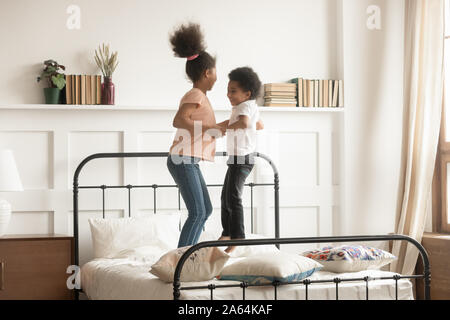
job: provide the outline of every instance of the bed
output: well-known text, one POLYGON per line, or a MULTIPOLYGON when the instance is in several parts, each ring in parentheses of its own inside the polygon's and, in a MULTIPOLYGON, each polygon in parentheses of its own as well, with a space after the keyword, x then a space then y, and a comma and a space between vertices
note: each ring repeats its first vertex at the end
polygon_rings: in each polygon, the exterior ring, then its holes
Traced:
MULTIPOLYGON (((251 188, 251 212, 253 216, 253 188, 261 186, 274 186, 274 198, 275 238, 252 237, 244 240, 217 241, 213 239, 201 239, 201 241, 184 252, 178 262, 171 282, 165 282, 149 272, 152 266, 169 249, 155 244, 129 248, 113 256, 97 258, 83 265, 81 269, 81 288, 74 288, 77 300, 80 292, 84 292, 89 299, 147 299, 151 300, 184 299, 192 300, 215 299, 240 300, 269 299, 281 300, 290 299, 324 300, 395 299, 407 300, 414 299, 412 282, 408 279, 424 279, 425 299, 430 299, 430 271, 427 253, 421 245, 413 239, 402 235, 387 235, 295 238, 281 238, 279 231, 279 183, 278 172, 273 162, 265 155, 258 153, 252 155, 266 160, 274 171, 274 183, 249 183, 245 185, 251 188), (254 284, 243 281, 221 280, 217 279, 197 282, 182 282, 180 278, 184 265, 191 255, 201 249, 234 245, 241 248, 260 248, 272 246, 278 250, 281 244, 310 244, 325 243, 387 241, 392 240, 407 241, 417 247, 423 260, 424 274, 405 276, 377 269, 335 273, 321 270, 313 273, 305 279, 283 282, 275 281, 263 284, 254 284)), ((152 188, 155 195, 158 188, 177 187, 176 185, 112 186, 78 186, 78 177, 84 165, 91 160, 105 158, 146 157, 167 157, 168 153, 103 153, 92 155, 83 160, 75 171, 74 182, 74 217, 75 261, 77 266, 79 261, 78 216, 78 199, 80 190, 86 188, 100 188, 103 192, 103 219, 105 206, 104 193, 107 188, 128 188, 129 209, 131 205, 131 189, 136 188, 152 188)), ((242 255, 229 258, 225 267, 245 259, 242 255)), ((156 196, 154 196, 154 209, 156 214, 156 196)), ((226 153, 220 152, 216 156, 226 156, 226 153)), ((178 203, 180 208, 180 196, 178 196, 178 203)))
MULTIPOLYGON (((81 270, 81 281, 84 292, 89 299, 110 300, 173 300, 173 285, 160 280, 155 276, 149 273, 151 266, 157 259, 143 259, 141 255, 131 255, 126 258, 108 259, 95 259, 85 264, 81 270)), ((395 288, 395 281, 391 279, 384 279, 368 281, 368 297, 365 282, 347 282, 340 285, 338 294, 340 300, 363 300, 367 299, 382 300, 413 300, 412 283, 406 279, 399 279, 398 284, 398 294, 395 288)), ((213 295, 213 300, 243 300, 243 290, 237 281, 228 281, 213 280, 204 282, 191 282, 182 284, 190 287, 207 286, 235 285, 236 287, 216 289, 213 295)), ((369 277, 373 279, 387 277, 392 277, 395 273, 379 270, 368 270, 364 271, 338 274, 324 271, 315 272, 308 280, 317 281, 336 278, 345 279, 369 277)), ((309 285, 308 294, 308 300, 336 300, 336 287, 334 283, 318 283, 309 285)), ((306 300, 305 285, 286 285, 277 288, 277 300, 306 300)), ((261 288, 246 288, 245 300, 270 300, 275 298, 275 293, 273 287, 265 287, 261 288)), ((211 290, 199 289, 182 290, 179 300, 211 300, 211 290)), ((236 259, 230 259, 229 264, 234 263, 236 259)))

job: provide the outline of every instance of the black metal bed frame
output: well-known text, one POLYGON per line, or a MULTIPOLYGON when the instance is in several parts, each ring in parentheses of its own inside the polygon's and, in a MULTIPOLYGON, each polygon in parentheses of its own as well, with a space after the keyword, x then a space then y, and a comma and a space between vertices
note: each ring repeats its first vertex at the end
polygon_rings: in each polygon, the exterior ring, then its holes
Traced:
MULTIPOLYGON (((263 154, 256 152, 250 156, 265 159, 271 166, 274 173, 274 183, 249 183, 244 185, 251 187, 251 229, 253 233, 253 186, 274 186, 275 238, 267 239, 252 239, 217 241, 205 241, 192 246, 182 255, 175 269, 173 285, 173 294, 174 300, 179 300, 182 290, 209 289, 212 301, 214 289, 221 288, 241 287, 243 291, 243 300, 245 300, 246 288, 260 286, 274 286, 274 299, 277 300, 277 287, 296 284, 305 286, 305 297, 308 301, 308 287, 315 283, 336 283, 336 300, 338 300, 339 283, 351 281, 366 281, 366 299, 369 300, 369 281, 390 279, 395 280, 396 301, 398 297, 398 280, 406 278, 413 279, 423 278, 424 284, 424 296, 425 300, 430 300, 430 282, 431 276, 428 255, 423 246, 413 238, 402 235, 372 235, 350 236, 316 237, 280 238, 279 231, 279 176, 277 168, 271 159, 263 154), (282 244, 295 244, 341 242, 370 241, 386 241, 389 240, 397 240, 410 242, 418 249, 423 261, 424 270, 423 274, 406 276, 396 274, 388 277, 340 278, 317 280, 311 280, 307 279, 283 283, 275 281, 269 284, 251 284, 244 282, 237 284, 226 284, 222 285, 212 284, 201 286, 193 286, 181 287, 180 277, 184 263, 193 252, 206 247, 241 246, 264 245, 273 244, 278 247, 282 244)), ((93 186, 79 186, 78 181, 81 170, 90 160, 106 158, 130 158, 142 157, 146 158, 167 157, 168 152, 134 152, 130 153, 99 153, 88 156, 80 163, 74 173, 73 186, 73 232, 75 240, 75 265, 79 265, 78 199, 79 200, 79 189, 102 189, 102 208, 103 218, 105 218, 105 190, 113 188, 128 189, 128 215, 131 216, 131 189, 136 188, 153 188, 154 200, 154 211, 156 215, 156 189, 161 188, 179 187, 175 185, 138 185, 110 186, 103 185, 93 186)), ((79 293, 82 289, 75 289, 75 299, 79 299, 79 293)), ((178 208, 181 209, 180 192, 178 188, 178 208)), ((223 184, 207 184, 208 187, 219 187, 223 184)), ((227 156, 225 152, 217 152, 215 156, 227 156)))

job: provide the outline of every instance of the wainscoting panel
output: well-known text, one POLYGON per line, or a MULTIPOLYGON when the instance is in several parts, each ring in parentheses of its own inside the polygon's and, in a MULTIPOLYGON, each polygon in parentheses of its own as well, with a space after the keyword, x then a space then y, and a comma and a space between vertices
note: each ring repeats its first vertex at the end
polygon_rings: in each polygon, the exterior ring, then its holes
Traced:
POLYGON ((43 212, 35 211, 37 212, 29 211, 24 212, 16 211, 12 213, 10 223, 8 229, 8 234, 39 234, 54 233, 54 212, 43 212))
POLYGON ((53 148, 53 135, 51 131, 25 131, 0 131, 0 148, 13 150, 16 162, 21 178, 23 186, 25 190, 42 190, 53 189, 53 158, 52 154, 53 148))
MULTIPOLYGON (((280 215, 280 233, 285 237, 309 237, 318 236, 320 229, 320 207, 284 207, 280 215)), ((283 245, 280 247, 284 250, 298 254, 308 249, 312 249, 317 248, 315 244, 291 244, 289 245, 283 245)))
MULTIPOLYGON (((78 165, 84 158, 94 153, 123 152, 122 132, 91 132, 70 132, 68 137, 70 172, 75 172, 78 165)), ((80 185, 98 185, 99 181, 107 185, 117 185, 123 183, 123 159, 97 159, 86 164, 81 173, 79 179, 80 185)))

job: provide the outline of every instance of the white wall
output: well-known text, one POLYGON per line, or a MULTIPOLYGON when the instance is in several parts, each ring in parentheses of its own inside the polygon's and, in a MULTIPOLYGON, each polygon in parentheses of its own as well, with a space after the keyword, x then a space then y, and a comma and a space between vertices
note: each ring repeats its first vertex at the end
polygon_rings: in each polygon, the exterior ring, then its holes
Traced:
POLYGON ((17 0, 0 2, 0 44, 0 102, 12 104, 19 103, 43 103, 42 86, 35 81, 44 60, 52 58, 67 67, 67 73, 90 74, 98 72, 93 57, 95 48, 103 42, 110 43, 112 49, 117 50, 120 63, 113 77, 116 87, 116 104, 145 105, 178 105, 180 97, 190 86, 184 73, 185 60, 173 56, 168 40, 168 35, 177 24, 192 20, 198 22, 203 28, 209 53, 217 55, 218 81, 209 98, 216 105, 228 105, 226 94, 227 74, 235 67, 250 65, 256 70, 263 82, 284 81, 300 75, 317 78, 336 77, 335 1, 319 0, 245 0, 193 0, 189 1, 171 0, 134 0, 130 1, 110 0, 17 0), (70 15, 65 12, 72 3, 81 8, 81 30, 67 30, 66 22, 70 15))
POLYGON ((400 157, 401 153, 403 100, 402 96, 403 86, 403 17, 404 1, 370 0, 345 0, 342 4, 342 42, 343 72, 345 87, 345 124, 346 128, 345 149, 345 218, 341 220, 343 232, 347 234, 384 234, 394 231, 397 206, 397 198, 400 174, 400 157), (370 15, 365 13, 368 5, 377 5, 381 10, 381 30, 369 30, 366 26, 367 19, 370 15))

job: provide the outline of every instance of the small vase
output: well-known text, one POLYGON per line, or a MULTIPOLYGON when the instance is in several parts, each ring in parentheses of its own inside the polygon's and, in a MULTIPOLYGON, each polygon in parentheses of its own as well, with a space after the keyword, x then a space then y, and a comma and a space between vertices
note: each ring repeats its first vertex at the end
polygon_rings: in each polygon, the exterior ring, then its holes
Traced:
POLYGON ((57 88, 44 88, 44 92, 45 100, 46 104, 58 104, 60 99, 60 94, 61 90, 57 88))
POLYGON ((112 81, 111 77, 104 77, 104 81, 102 84, 102 98, 101 100, 103 105, 114 105, 115 89, 115 87, 112 81))

